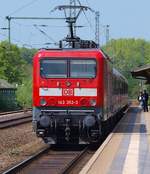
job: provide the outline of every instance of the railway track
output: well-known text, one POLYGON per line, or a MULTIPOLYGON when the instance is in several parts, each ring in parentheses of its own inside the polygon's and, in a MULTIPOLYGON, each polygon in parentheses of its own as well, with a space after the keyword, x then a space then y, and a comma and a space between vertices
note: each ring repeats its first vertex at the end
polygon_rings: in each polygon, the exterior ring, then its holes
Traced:
POLYGON ((9 127, 16 126, 22 124, 27 123, 32 121, 32 117, 30 114, 29 116, 25 116, 20 118, 11 119, 2 121, 0 121, 0 129, 8 128, 9 127))
POLYGON ((91 154, 95 153, 88 153, 89 150, 88 147, 85 147, 85 148, 74 150, 70 148, 72 150, 57 149, 53 149, 47 148, 43 150, 37 154, 33 156, 14 167, 3 173, 4 174, 36 174, 34 173, 39 174, 43 173, 46 174, 66 174, 71 172, 71 171, 80 161, 82 159, 86 156, 90 154, 89 159, 91 156, 91 154))
POLYGON ((16 126, 22 124, 27 123, 32 121, 32 113, 30 111, 26 112, 20 111, 22 112, 12 112, 8 114, 3 114, 3 118, 1 114, 0 121, 0 129, 8 128, 9 127, 16 126))
MULTIPOLYGON (((88 147, 80 149, 78 149, 74 150, 72 147, 68 146, 69 147, 53 148, 47 148, 38 153, 17 165, 2 174, 36 174, 42 174, 40 173, 49 174, 74 174, 79 173, 83 167, 89 160, 93 155, 95 151, 90 151, 88 148, 88 147), (65 150, 63 149, 61 148, 65 148, 65 150)), ((106 144, 111 140, 109 140, 105 139, 106 144)), ((104 145, 102 143, 102 149, 104 145)), ((128 110, 127 108, 126 113, 128 110)))
POLYGON ((24 113, 29 111, 33 111, 32 110, 30 107, 29 109, 23 110, 12 111, 6 112, 0 112, 0 116, 8 115, 11 114, 20 113, 24 113))

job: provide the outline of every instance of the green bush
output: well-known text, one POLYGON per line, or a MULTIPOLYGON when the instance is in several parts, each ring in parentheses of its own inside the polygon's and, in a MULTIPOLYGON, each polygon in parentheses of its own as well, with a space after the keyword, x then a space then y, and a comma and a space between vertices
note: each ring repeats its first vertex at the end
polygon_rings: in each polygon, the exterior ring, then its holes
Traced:
POLYGON ((23 80, 23 81, 22 85, 19 85, 16 93, 17 97, 17 100, 20 106, 25 109, 28 108, 30 108, 32 105, 32 80, 30 79, 27 79, 23 80))

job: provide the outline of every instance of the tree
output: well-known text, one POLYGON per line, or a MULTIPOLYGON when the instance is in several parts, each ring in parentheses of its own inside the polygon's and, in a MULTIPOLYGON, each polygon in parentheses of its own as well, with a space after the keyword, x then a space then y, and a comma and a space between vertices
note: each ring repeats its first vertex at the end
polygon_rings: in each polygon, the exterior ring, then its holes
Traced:
POLYGON ((32 49, 34 48, 30 49, 27 49, 29 48, 22 47, 21 49, 20 47, 21 56, 28 64, 32 64, 32 59, 34 55, 37 51, 37 49, 32 49))
POLYGON ((22 59, 19 48, 16 45, 12 44, 10 45, 8 42, 4 41, 0 43, 0 74, 0 78, 6 79, 8 82, 13 83, 21 83, 22 80, 25 75, 24 70, 24 68, 26 64, 24 60, 22 59))
POLYGON ((147 63, 150 63, 150 43, 142 39, 120 39, 116 40, 112 39, 107 45, 106 44, 103 48, 108 55, 113 58, 113 63, 114 67, 120 71, 128 80, 129 84, 129 96, 132 97, 136 97, 136 96, 139 92, 140 85, 139 87, 139 85, 140 81, 132 78, 131 73, 132 70, 147 63))

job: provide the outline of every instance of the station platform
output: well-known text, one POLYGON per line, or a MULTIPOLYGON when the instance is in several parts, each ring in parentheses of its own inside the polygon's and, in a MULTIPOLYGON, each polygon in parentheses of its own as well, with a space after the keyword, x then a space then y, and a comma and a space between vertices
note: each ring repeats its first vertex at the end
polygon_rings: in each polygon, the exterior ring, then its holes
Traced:
POLYGON ((136 107, 132 106, 120 121, 114 130, 108 137, 105 141, 93 156, 87 164, 82 170, 79 174, 150 174, 150 111, 148 112, 143 112, 140 107, 136 107))

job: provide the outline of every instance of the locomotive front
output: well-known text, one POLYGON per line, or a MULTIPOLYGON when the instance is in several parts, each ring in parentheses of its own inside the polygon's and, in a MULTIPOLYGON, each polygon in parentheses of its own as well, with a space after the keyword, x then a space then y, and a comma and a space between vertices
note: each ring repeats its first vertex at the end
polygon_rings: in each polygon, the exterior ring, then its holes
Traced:
POLYGON ((102 60, 102 54, 97 50, 89 51, 91 50, 40 50, 35 56, 33 62, 33 125, 34 129, 39 137, 42 137, 45 142, 51 144, 57 144, 61 143, 65 144, 69 143, 76 144, 87 144, 99 141, 101 133, 101 120, 103 97, 102 91, 103 86, 102 73, 103 75, 102 60))

